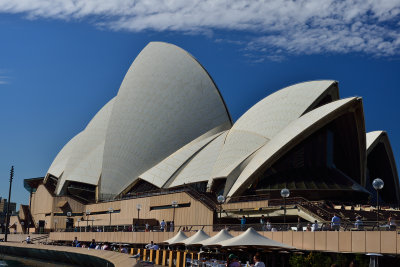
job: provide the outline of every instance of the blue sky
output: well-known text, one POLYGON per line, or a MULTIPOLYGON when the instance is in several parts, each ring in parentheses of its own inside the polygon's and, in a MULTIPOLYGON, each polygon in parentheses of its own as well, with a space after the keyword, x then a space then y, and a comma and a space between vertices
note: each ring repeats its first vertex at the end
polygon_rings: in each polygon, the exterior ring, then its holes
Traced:
POLYGON ((363 96, 367 131, 384 130, 388 132, 397 161, 400 162, 400 127, 398 122, 400 89, 400 1, 276 1, 202 1, 102 1, 32 0, 17 1, 5 0, 0 2, 0 146, 0 196, 7 197, 10 165, 15 165, 15 176, 12 200, 28 204, 28 194, 23 188, 23 179, 44 176, 53 159, 65 143, 84 128, 97 111, 116 94, 127 69, 141 49, 150 41, 164 41, 178 45, 196 57, 209 72, 217 84, 234 120, 258 101, 280 88, 299 82, 321 79, 333 79, 339 81, 341 97, 363 96))

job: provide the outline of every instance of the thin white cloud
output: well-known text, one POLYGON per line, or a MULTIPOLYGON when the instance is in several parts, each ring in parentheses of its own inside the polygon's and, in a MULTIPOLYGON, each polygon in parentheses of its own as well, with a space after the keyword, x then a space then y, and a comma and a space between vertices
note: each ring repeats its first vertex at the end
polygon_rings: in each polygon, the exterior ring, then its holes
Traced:
POLYGON ((208 34, 216 30, 227 31, 231 30, 241 34, 244 38, 231 39, 219 34, 216 41, 221 42, 226 38, 226 42, 243 46, 249 51, 264 53, 265 57, 281 58, 283 54, 296 54, 341 53, 357 52, 369 54, 376 56, 398 56, 400 52, 400 0, 354 0, 350 1, 336 0, 272 0, 268 1, 254 0, 171 0, 167 1, 153 0, 43 0, 0 0, 0 12, 18 14, 24 14, 28 19, 49 18, 67 20, 90 18, 97 25, 114 30, 126 30, 136 32, 147 30, 162 31, 175 31, 187 33, 208 34))
POLYGON ((0 85, 8 84, 8 80, 7 82, 8 78, 9 77, 1 76, 0 76, 0 85))
POLYGON ((9 72, 5 69, 0 69, 0 85, 8 84, 9 82, 10 77, 5 74, 9 72))

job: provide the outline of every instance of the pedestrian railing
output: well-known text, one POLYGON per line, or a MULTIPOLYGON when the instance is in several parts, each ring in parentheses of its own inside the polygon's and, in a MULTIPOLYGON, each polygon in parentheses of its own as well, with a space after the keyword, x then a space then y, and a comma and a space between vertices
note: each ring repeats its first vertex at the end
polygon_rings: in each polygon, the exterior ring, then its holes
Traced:
POLYGON ((166 227, 162 229, 158 226, 148 226, 142 225, 138 226, 134 225, 105 225, 67 228, 51 229, 51 231, 66 232, 176 232, 180 231, 189 232, 194 232, 199 230, 212 231, 219 231, 223 229, 230 231, 245 231, 251 227, 257 231, 336 231, 397 231, 397 226, 393 224, 389 225, 386 221, 373 221, 351 222, 332 223, 331 221, 322 221, 315 224, 310 222, 290 223, 267 223, 269 222, 253 224, 225 224, 203 225, 177 225, 173 227, 166 227))

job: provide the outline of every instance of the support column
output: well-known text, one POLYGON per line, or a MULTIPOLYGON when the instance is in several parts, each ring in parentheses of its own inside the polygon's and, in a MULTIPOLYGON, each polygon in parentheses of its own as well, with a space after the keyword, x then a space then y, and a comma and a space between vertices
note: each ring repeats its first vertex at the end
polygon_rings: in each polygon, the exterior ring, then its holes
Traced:
POLYGON ((146 256, 147 252, 147 249, 143 249, 143 256, 142 260, 145 261, 146 261, 146 258, 147 254, 146 256))
POLYGON ((152 263, 153 259, 153 256, 154 250, 152 249, 148 252, 150 252, 149 262, 150 260, 152 263))
POLYGON ((156 265, 160 265, 160 250, 156 250, 155 254, 156 252, 155 259, 155 263, 156 265))
POLYGON ((176 254, 176 267, 183 267, 182 264, 182 253, 181 251, 177 251, 176 254))
POLYGON ((169 254, 169 262, 168 266, 171 267, 173 267, 173 251, 170 251, 169 254))
POLYGON ((182 267, 186 267, 186 259, 187 253, 186 250, 183 254, 183 256, 182 267))

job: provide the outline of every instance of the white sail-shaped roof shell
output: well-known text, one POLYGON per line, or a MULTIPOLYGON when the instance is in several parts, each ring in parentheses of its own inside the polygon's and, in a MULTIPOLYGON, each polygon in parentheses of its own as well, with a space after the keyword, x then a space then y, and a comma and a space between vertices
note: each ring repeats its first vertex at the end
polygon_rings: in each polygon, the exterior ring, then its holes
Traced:
POLYGON ((221 125, 226 125, 230 118, 220 94, 213 81, 205 70, 192 56, 182 49, 170 44, 154 42, 146 46, 134 61, 127 73, 120 87, 111 116, 106 138, 100 191, 105 198, 117 194, 134 182, 142 174, 163 160, 188 143, 212 129, 221 125))
POLYGON ((280 90, 268 96, 256 104, 243 115, 239 119, 233 126, 229 132, 224 143, 222 150, 215 164, 212 176, 215 178, 226 177, 248 157, 258 149, 264 145, 289 124, 301 116, 308 111, 319 105, 326 97, 330 97, 330 101, 338 100, 339 96, 337 82, 329 80, 323 80, 321 81, 315 81, 305 82, 293 85, 280 90))
POLYGON ((105 139, 108 124, 115 98, 111 100, 94 116, 80 136, 74 147, 69 154, 68 158, 62 177, 58 183, 56 193, 60 194, 67 180, 68 181, 75 181, 93 185, 97 185, 101 174, 105 139))
POLYGON ((185 184, 207 181, 210 179, 212 170, 220 150, 222 149, 223 145, 227 132, 221 134, 211 142, 190 160, 187 164, 176 176, 170 186, 171 187, 180 185, 185 184))
POLYGON ((82 131, 75 136, 62 148, 53 161, 47 172, 46 176, 51 175, 52 175, 58 178, 60 177, 65 169, 65 167, 70 156, 72 152, 75 148, 78 141, 83 133, 82 131))
POLYGON ((108 122, 114 102, 113 98, 94 116, 85 129, 68 142, 58 154, 48 170, 47 175, 52 175, 59 178, 56 193, 60 194, 66 181, 74 181, 83 182, 88 184, 97 185, 101 173, 103 153, 106 130, 108 126, 108 122))
POLYGON ((386 132, 384 131, 374 131, 366 133, 366 142, 367 154, 369 153, 372 148, 373 150, 373 148, 377 141, 378 142, 380 138, 384 137, 385 134, 386 136, 386 132))
POLYGON ((293 146, 308 136, 313 132, 325 125, 334 118, 342 114, 350 108, 354 108, 358 105, 362 105, 360 98, 347 98, 342 100, 338 100, 320 107, 305 114, 298 119, 291 123, 286 127, 269 142, 259 150, 257 152, 241 173, 230 189, 227 195, 231 196, 236 195, 240 188, 244 188, 250 181, 249 178, 263 166, 270 165, 278 159, 293 146))
MULTIPOLYGON (((387 154, 388 161, 390 168, 390 172, 392 173, 393 183, 392 187, 390 189, 396 196, 398 203, 400 200, 400 189, 398 175, 397 168, 393 152, 388 135, 386 131, 373 131, 366 134, 366 152, 367 156, 372 153, 379 143, 382 143, 385 149, 385 153, 387 154)), ((384 189, 388 190, 387 185, 384 189)), ((371 180, 369 182, 373 183, 371 180)), ((382 178, 384 177, 379 177, 382 178)))
POLYGON ((224 132, 220 131, 230 125, 222 125, 211 130, 183 147, 144 173, 139 176, 140 178, 149 182, 159 187, 168 187, 172 181, 171 182, 171 178, 197 153, 201 150, 216 138, 224 132))

